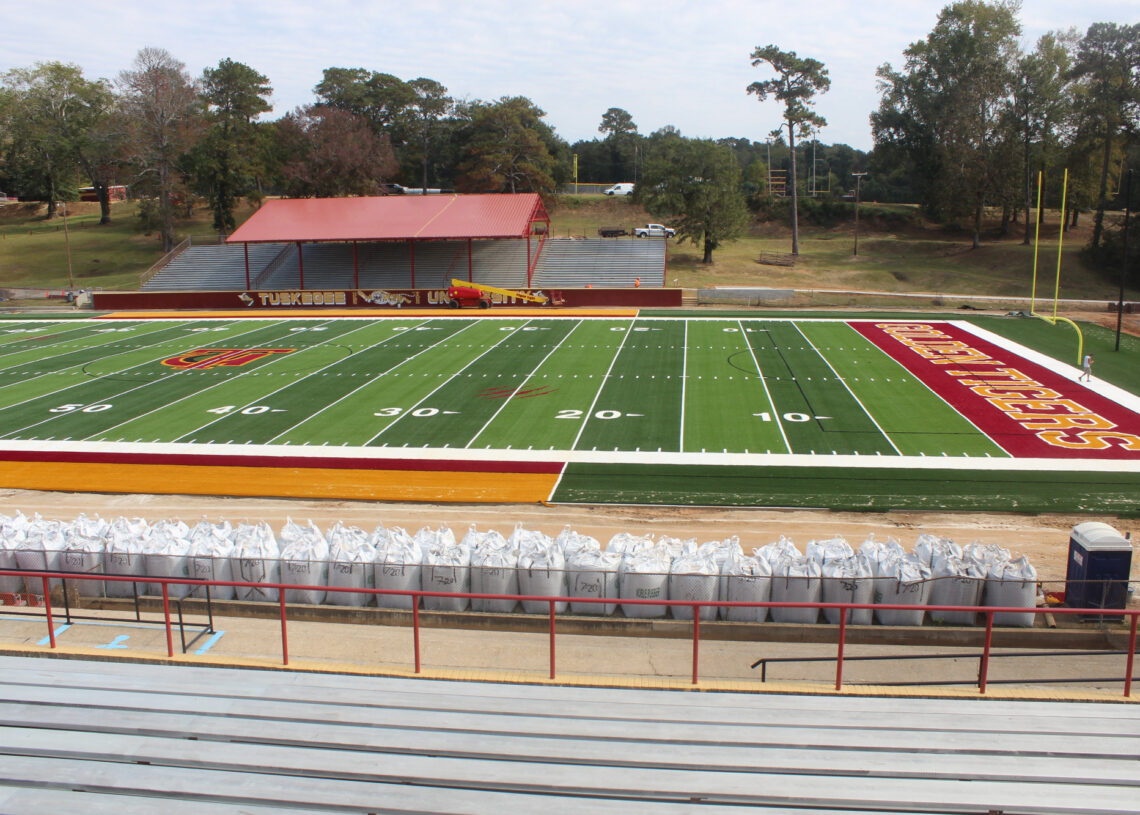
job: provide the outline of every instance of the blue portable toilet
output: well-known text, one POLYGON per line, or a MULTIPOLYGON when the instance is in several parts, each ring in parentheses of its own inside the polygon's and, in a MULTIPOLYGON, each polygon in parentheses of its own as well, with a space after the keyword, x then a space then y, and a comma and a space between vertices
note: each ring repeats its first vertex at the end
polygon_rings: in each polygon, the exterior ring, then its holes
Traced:
POLYGON ((1102 522, 1086 522, 1077 525, 1071 530, 1067 569, 1065 603, 1069 608, 1124 609, 1127 602, 1127 590, 1131 567, 1132 544, 1114 528, 1102 522))

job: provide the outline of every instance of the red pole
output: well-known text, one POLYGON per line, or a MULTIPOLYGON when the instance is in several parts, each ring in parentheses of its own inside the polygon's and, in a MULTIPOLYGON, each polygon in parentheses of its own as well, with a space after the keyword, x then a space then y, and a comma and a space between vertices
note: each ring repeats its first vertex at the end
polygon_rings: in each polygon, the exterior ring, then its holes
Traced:
POLYGON ((1131 616, 1130 630, 1124 693, 1124 697, 1130 697, 1131 686, 1137 639, 1137 630, 1138 614, 1134 612, 1131 616))
POLYGON ((700 626, 700 608, 699 604, 694 604, 693 609, 693 645, 692 668, 692 685, 698 684, 698 677, 700 626))
POLYGON ((54 632, 54 625, 51 607, 49 583, 47 577, 43 577, 42 581, 46 615, 49 632, 49 642, 52 649, 56 649, 56 642, 54 632))
POLYGON ((172 629, 169 605, 168 584, 164 582, 161 584, 163 603, 164 617, 168 650, 168 659, 173 657, 173 650, 172 629))
POLYGON ((531 251, 530 228, 528 225, 527 242, 527 288, 531 289, 532 279, 531 258, 530 255, 531 251))
POLYGON ((303 263, 303 251, 301 242, 297 242, 299 273, 299 286, 302 291, 304 290, 303 263))
POLYGON ((243 243, 245 266, 245 272, 246 290, 250 290, 250 276, 248 250, 248 243, 243 243))
POLYGON ((988 671, 988 665, 992 641, 993 621, 993 611, 986 611, 987 622, 986 627, 984 649, 980 665, 979 680, 979 685, 980 693, 984 694, 986 690, 988 671))
POLYGON ((414 241, 409 241, 410 259, 411 285, 412 290, 416 288, 415 279, 415 269, 414 246, 414 241))
POLYGON ((845 607, 841 611, 841 617, 839 627, 839 633, 836 674, 835 689, 837 691, 841 690, 843 671, 846 628, 849 609, 845 607))
POLYGON ((549 603, 549 648, 550 664, 549 677, 552 681, 555 677, 555 663, 556 659, 555 642, 555 601, 551 600, 549 603))
POLYGON ((283 665, 289 665, 288 651, 286 617, 285 590, 278 589, 279 595, 282 641, 283 665))
POLYGON ((413 625, 414 647, 414 665, 415 673, 419 674, 421 670, 420 636, 419 613, 419 603, 420 597, 418 594, 413 596, 413 625))
POLYGON ((473 283, 473 272, 472 249, 472 240, 469 236, 467 240, 468 256, 468 281, 473 283))
POLYGON ((354 239, 353 244, 354 277, 354 289, 359 289, 359 273, 358 264, 357 243, 354 239))

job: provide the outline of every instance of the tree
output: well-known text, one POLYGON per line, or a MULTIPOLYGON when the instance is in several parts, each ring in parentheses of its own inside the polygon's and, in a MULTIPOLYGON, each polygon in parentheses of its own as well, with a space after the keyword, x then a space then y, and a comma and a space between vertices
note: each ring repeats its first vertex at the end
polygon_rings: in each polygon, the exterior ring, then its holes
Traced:
POLYGON ((1034 187, 1031 161, 1034 144, 1039 146, 1041 164, 1044 168, 1047 150, 1055 147, 1056 132, 1067 116, 1069 111, 1067 78, 1072 61, 1066 36, 1050 32, 1040 38, 1033 53, 1024 56, 1018 61, 1016 81, 1011 101, 1011 113, 1021 138, 1024 181, 1024 208, 1027 215, 1024 227, 1023 245, 1030 244, 1032 224, 1028 214, 1034 207, 1034 187))
POLYGON ((246 65, 225 58, 214 68, 206 68, 202 80, 203 94, 207 107, 208 131, 199 148, 198 174, 207 189, 214 217, 213 226, 220 233, 228 233, 235 228, 234 210, 237 199, 252 189, 256 133, 254 121, 260 114, 272 110, 267 98, 272 92, 268 78, 246 65))
POLYGON ((558 162, 551 149, 556 138, 551 130, 542 120, 546 113, 524 97, 505 97, 495 103, 474 103, 470 109, 470 133, 464 159, 458 167, 457 188, 467 192, 537 192, 545 195, 553 193, 557 186, 558 162))
MULTIPOLYGON (((751 57, 753 67, 767 65, 777 74, 777 78, 751 83, 747 89, 748 93, 756 95, 759 101, 765 101, 769 95, 784 104, 784 125, 787 129, 788 141, 791 152, 790 178, 792 193, 792 255, 798 255, 798 202, 795 139, 797 134, 805 138, 826 125, 826 120, 810 109, 816 93, 828 91, 830 84, 828 72, 821 62, 810 58, 799 58, 794 51, 783 52, 774 44, 753 50, 751 57)), ((780 135, 781 127, 772 131, 774 137, 780 135)))
POLYGON ((637 127, 628 111, 611 107, 603 115, 598 131, 605 134, 604 142, 609 152, 609 166, 607 178, 612 181, 619 182, 627 178, 637 179, 637 152, 639 148, 639 137, 637 127))
POLYGON ((441 123, 451 111, 453 100, 448 96, 446 87, 432 79, 420 77, 406 83, 414 94, 414 99, 404 108, 407 121, 406 130, 418 146, 422 170, 421 187, 426 195, 428 184, 430 146, 438 131, 441 123))
POLYGON ((377 133, 391 131, 404 109, 416 101, 417 93, 410 85, 394 75, 372 71, 362 68, 328 68, 323 71, 323 79, 314 89, 319 101, 326 106, 344 110, 366 119, 377 133))
POLYGON ((174 247, 173 212, 174 194, 182 182, 176 165, 194 143, 201 124, 202 104, 197 85, 187 72, 184 65, 163 49, 147 47, 139 51, 131 69, 120 73, 118 82, 122 95, 122 109, 129 124, 130 157, 137 170, 138 186, 145 192, 151 192, 157 199, 157 221, 164 252, 174 247))
POLYGON ((281 169, 282 182, 287 194, 293 197, 334 197, 356 195, 376 195, 381 184, 397 172, 398 165, 386 135, 377 135, 367 120, 346 110, 317 105, 298 109, 277 122, 277 135, 280 152, 283 158, 281 169))
POLYGON ((648 146, 644 170, 637 194, 640 201, 655 218, 669 218, 681 241, 688 241, 703 249, 703 263, 711 264, 713 251, 725 242, 739 237, 748 221, 741 186, 741 169, 731 149, 710 140, 687 139, 676 135, 666 135, 652 140, 648 146))
POLYGON ((879 109, 871 117, 876 146, 890 146, 896 155, 914 165, 923 185, 923 203, 930 215, 942 220, 973 213, 973 246, 980 246, 981 217, 987 194, 1001 195, 1001 188, 994 183, 1006 158, 999 149, 1008 138, 1008 118, 1004 115, 1011 90, 1020 27, 1017 21, 1018 0, 1000 0, 992 5, 976 0, 962 0, 942 9, 935 27, 925 40, 913 43, 905 52, 906 71, 894 71, 888 63, 878 70, 883 97, 879 109))
POLYGON ((0 93, 5 101, 0 106, 0 122, 9 134, 9 162, 19 169, 26 185, 20 192, 47 199, 49 216, 54 213, 56 202, 74 197, 77 168, 82 168, 94 187, 102 206, 102 224, 110 221, 110 208, 107 190, 112 164, 107 158, 110 131, 106 127, 114 101, 108 82, 103 80, 91 81, 84 78, 79 66, 57 62, 43 62, 29 69, 13 69, 0 77, 0 93))
POLYGON ((1073 77, 1088 84, 1088 94, 1084 97, 1086 114, 1095 125, 1103 148, 1097 207, 1091 246, 1094 251, 1098 248, 1103 230, 1104 210, 1107 202, 1109 169, 1113 153, 1114 140, 1122 131, 1134 135, 1140 124, 1140 23, 1133 25, 1118 25, 1114 23, 1096 23, 1091 25, 1078 47, 1073 73, 1073 77))

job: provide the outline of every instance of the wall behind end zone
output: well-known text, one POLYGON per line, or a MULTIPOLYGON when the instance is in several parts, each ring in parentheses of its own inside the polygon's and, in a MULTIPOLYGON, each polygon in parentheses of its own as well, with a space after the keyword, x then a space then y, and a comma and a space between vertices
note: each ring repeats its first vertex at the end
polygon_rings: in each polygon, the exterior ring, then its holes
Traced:
MULTIPOLYGON (((445 289, 417 289, 413 290, 250 291, 98 292, 92 293, 93 309, 98 310, 159 310, 226 309, 241 310, 305 308, 357 308, 380 311, 394 310, 401 307, 446 309, 450 307, 445 289)), ((643 288, 629 289, 588 288, 559 290, 565 307, 598 307, 611 306, 657 308, 680 307, 682 300, 682 289, 643 288)), ((534 304, 495 295, 494 308, 534 308, 534 304)))

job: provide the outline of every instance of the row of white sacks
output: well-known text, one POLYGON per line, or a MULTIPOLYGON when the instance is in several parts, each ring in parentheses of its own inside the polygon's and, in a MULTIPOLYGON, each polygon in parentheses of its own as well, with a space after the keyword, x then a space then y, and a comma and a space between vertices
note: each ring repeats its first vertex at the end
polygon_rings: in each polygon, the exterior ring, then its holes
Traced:
MULTIPOLYGON (((285 591, 288 603, 411 608, 412 596, 327 591, 328 587, 572 598, 555 604, 558 612, 610 615, 620 606, 626 617, 664 617, 671 610, 663 604, 620 601, 850 603, 919 606, 929 605, 1034 608, 1037 596, 1036 573, 1026 557, 1012 559, 1009 551, 995 545, 959 544, 930 535, 921 535, 909 554, 896 540, 868 538, 856 550, 841 537, 810 542, 803 553, 785 536, 746 555, 737 538, 706 542, 620 533, 605 545, 568 527, 555 538, 518 526, 508 537, 473 527, 459 541, 448 527, 425 527, 412 535, 401 528, 379 526, 372 532, 337 523, 324 533, 311 523, 287 522, 277 535, 267 523, 156 522, 121 517, 113 521, 83 516, 68 522, 16 515, 0 515, 0 569, 39 570, 306 586, 285 591), (584 597, 616 602, 584 603, 584 597)), ((822 610, 812 608, 702 607, 701 619, 817 623, 822 610)), ((430 610, 512 612, 521 604, 513 600, 424 597, 422 607, 430 610)), ((852 609, 850 624, 922 625, 924 609, 852 609)), ((210 588, 213 599, 278 601, 276 589, 257 585, 210 588)), ((84 596, 131 597, 136 590, 131 582, 78 580, 77 592, 84 596)), ((974 613, 931 610, 932 622, 974 625, 974 613)), ((1031 626, 1035 616, 1028 612, 996 612, 995 624, 1031 626)), ((203 586, 169 584, 170 597, 204 596, 203 586)), ((26 590, 21 576, 0 576, 0 594, 26 590)), ((549 601, 522 600, 524 612, 546 613, 549 601)), ((160 584, 137 581, 138 594, 161 594, 160 584)), ((693 606, 672 606, 673 618, 692 619, 693 606)), ((824 620, 838 623, 839 609, 822 609, 824 620)), ((27 592, 42 593, 41 580, 28 579, 27 592)))

